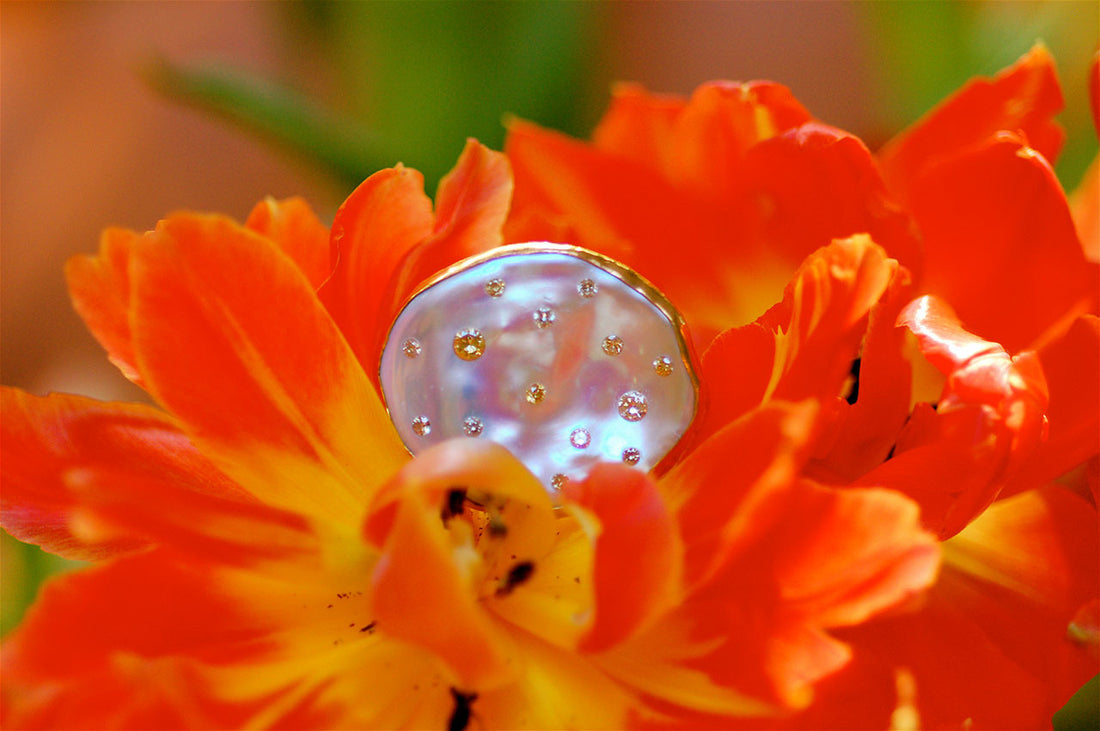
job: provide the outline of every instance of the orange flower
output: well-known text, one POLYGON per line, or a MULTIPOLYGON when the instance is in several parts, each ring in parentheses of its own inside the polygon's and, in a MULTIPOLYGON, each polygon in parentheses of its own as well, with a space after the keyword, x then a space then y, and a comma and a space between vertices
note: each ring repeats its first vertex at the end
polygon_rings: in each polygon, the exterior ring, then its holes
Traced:
MULTIPOLYGON (((1097 266, 1086 260, 1063 193, 1047 162, 1060 148, 1061 130, 1050 120, 1063 104, 1048 52, 1039 46, 993 81, 976 81, 886 146, 877 159, 853 136, 814 121, 782 87, 769 83, 703 85, 689 101, 654 97, 633 86, 621 87, 589 146, 523 122, 513 124, 506 148, 516 170, 517 188, 507 231, 510 240, 559 237, 614 256, 645 272, 684 309, 703 355, 703 372, 739 373, 737 378, 703 378, 721 419, 770 397, 780 371, 799 368, 788 350, 778 360, 756 348, 746 358, 744 345, 776 338, 776 352, 794 320, 774 310, 750 323, 776 300, 783 284, 810 253, 838 238, 867 234, 905 267, 876 307, 870 331, 854 312, 845 338, 831 325, 817 334, 832 363, 826 368, 807 355, 801 385, 832 397, 842 390, 840 365, 860 356, 859 393, 848 393, 853 405, 835 404, 836 423, 844 422, 832 453, 819 453, 821 473, 850 482, 869 471, 890 453, 914 444, 902 430, 961 418, 951 414, 905 426, 911 410, 910 359, 902 359, 904 336, 892 326, 902 307, 919 293, 936 296, 961 317, 967 330, 1012 352, 1035 349, 1040 361, 1058 357, 1056 350, 1089 348, 1096 336, 1097 266)), ((1027 467, 1049 480, 1079 464, 1100 439, 1094 408, 1053 424, 1050 443, 1035 448, 1034 427, 1046 408, 1047 388, 1055 392, 1052 412, 1071 410, 1072 393, 1096 380, 1073 374, 1071 382, 1043 382, 1037 368, 1017 362, 1009 370, 988 358, 974 364, 951 344, 964 331, 947 324, 952 315, 931 320, 913 309, 906 321, 922 332, 914 400, 935 404, 946 376, 955 406, 983 412, 972 438, 959 448, 970 456, 938 476, 938 498, 913 493, 925 509, 927 522, 946 537, 956 532, 994 498, 1006 480, 1007 451, 977 462, 972 445, 1009 438, 1015 461, 1029 457, 1027 467), (1009 376, 1021 401, 991 383, 991 368, 1009 376), (1026 411, 1009 425, 1003 417, 1010 408, 1026 411), (952 331, 941 338, 931 333, 942 326, 952 331), (977 470, 993 477, 974 480, 977 470)), ((806 334, 821 323, 802 318, 806 334)), ((916 458, 930 468, 943 461, 916 458)))
MULTIPOLYGON (((148 233, 106 231, 98 256, 74 258, 67 271, 74 304, 113 361, 164 409, 3 390, 3 524, 10 533, 61 555, 97 561, 96 566, 53 579, 3 649, 3 725, 11 727, 557 727, 614 727, 774 714, 806 706, 816 683, 845 664, 852 653, 828 632, 858 624, 928 587, 938 570, 939 547, 921 528, 915 503, 891 491, 836 489, 802 475, 819 430, 820 398, 803 388, 730 418, 713 433, 699 435, 655 474, 606 463, 563 490, 556 506, 537 479, 501 446, 479 440, 446 441, 411 460, 395 434, 377 391, 376 368, 389 323, 422 280, 462 257, 498 246, 513 186, 507 159, 471 142, 440 189, 434 212, 417 172, 399 167, 372 175, 341 207, 329 232, 300 200, 260 203, 243 226, 221 216, 175 213, 148 233)), ((818 292, 807 308, 827 307, 845 334, 899 271, 865 236, 831 245, 810 257, 793 290, 818 292)))
POLYGON ((913 636, 904 653, 892 630, 853 632, 879 659, 880 708, 864 700, 875 692, 852 682, 814 710, 806 726, 861 724, 887 725, 891 709, 917 698, 914 710, 932 725, 1042 724, 1089 675, 1084 651, 1067 643, 1065 629, 1082 603, 1097 596, 1095 507, 1045 486, 1063 474, 1079 481, 1083 463, 1097 464, 1100 330, 1097 305, 1095 165, 1072 210, 1049 165, 1061 146, 1062 132, 1052 120, 1063 100, 1049 54, 1039 46, 993 79, 974 81, 874 155, 855 137, 814 120, 783 88, 769 82, 704 84, 687 100, 653 96, 634 86, 622 86, 588 144, 521 122, 512 125, 506 149, 515 169, 516 191, 506 238, 564 238, 617 257, 646 272, 684 308, 702 357, 703 411, 687 441, 697 445, 729 421, 777 400, 816 398, 823 406, 806 474, 825 482, 898 489, 921 504, 923 523, 945 540, 946 573, 923 611, 885 626, 913 636), (1045 562, 1049 595, 1033 590, 1037 575, 1021 545, 1045 562), (962 684, 960 668, 982 667, 989 685, 962 684), (1048 670, 1063 653, 1076 658, 1056 679, 1048 670), (993 523, 1005 529, 983 551, 974 551, 979 535, 988 542, 993 523), (972 636, 996 615, 999 631, 982 637, 972 636), (973 653, 973 664, 955 661, 963 645, 973 653), (1051 533, 1075 537, 1072 544, 1050 539, 1051 533), (935 606, 949 606, 950 622, 935 606))

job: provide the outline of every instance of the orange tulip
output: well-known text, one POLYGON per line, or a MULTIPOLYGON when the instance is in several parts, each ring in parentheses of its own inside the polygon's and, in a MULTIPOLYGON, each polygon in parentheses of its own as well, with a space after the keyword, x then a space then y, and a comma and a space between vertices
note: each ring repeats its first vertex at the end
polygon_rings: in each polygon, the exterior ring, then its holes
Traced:
MULTIPOLYGON (((818 433, 823 399, 794 375, 780 395, 695 438, 655 473, 604 463, 553 499, 531 473, 500 445, 467 439, 447 441, 411 459, 391 426, 377 389, 376 368, 389 324, 422 280, 465 256, 498 246, 513 187, 508 159, 471 141, 432 206, 417 172, 399 167, 374 174, 342 206, 328 231, 300 200, 262 202, 243 225, 221 216, 178 213, 148 232, 107 231, 98 256, 74 258, 67 271, 75 307, 123 373, 145 388, 160 408, 4 389, 2 518, 8 532, 58 554, 98 562, 91 568, 54 578, 1 650, 5 727, 153 728, 602 727, 771 716, 807 706, 817 683, 849 662, 851 649, 832 635, 910 599, 932 583, 939 567, 939 546, 920 525, 916 503, 886 489, 837 489, 803 475, 818 433)), ((869 239, 857 238, 817 253, 800 280, 830 314, 828 337, 846 337, 898 270, 869 239)), ((806 334, 798 329, 784 345, 794 354, 806 334)))
POLYGON ((944 541, 944 576, 921 606, 840 634, 854 641, 858 660, 831 680, 808 714, 780 722, 810 728, 855 726, 912 723, 997 728, 1041 725, 1097 668, 1086 646, 1096 633, 1066 630, 1098 596, 1096 476, 1100 438, 1097 385, 1100 380, 1095 165, 1072 207, 1050 168, 1064 137, 1053 119, 1063 102, 1050 56, 1040 45, 993 79, 976 79, 873 155, 857 138, 814 120, 783 87, 765 82, 704 84, 687 100, 651 95, 636 86, 621 86, 589 144, 522 122, 513 123, 505 148, 515 169, 516 191, 506 230, 507 239, 562 238, 620 258, 648 275, 683 307, 701 356, 703 410, 687 440, 701 450, 725 424, 778 402, 811 397, 821 406, 803 475, 831 484, 897 489, 920 504, 923 524, 944 541), (1080 499, 1086 463, 1092 478, 1092 502, 1080 499), (1049 483, 1066 481, 1079 495, 1049 483))

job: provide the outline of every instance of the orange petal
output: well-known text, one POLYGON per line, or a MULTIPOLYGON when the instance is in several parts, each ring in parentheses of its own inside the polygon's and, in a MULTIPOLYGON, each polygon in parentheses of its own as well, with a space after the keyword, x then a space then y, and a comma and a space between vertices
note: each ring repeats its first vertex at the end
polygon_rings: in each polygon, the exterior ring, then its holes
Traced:
POLYGON ((192 491, 175 484, 152 491, 150 481, 135 478, 128 469, 115 465, 101 469, 89 469, 70 479, 73 493, 92 518, 125 535, 147 536, 158 544, 185 551, 191 560, 202 559, 219 564, 256 568, 259 563, 268 569, 273 562, 296 572, 316 571, 322 566, 320 545, 315 534, 299 514, 282 511, 259 503, 231 501, 192 491))
POLYGON ((1066 315, 1095 309, 1098 268, 1084 259, 1065 196, 1048 162, 1016 137, 1001 135, 988 144, 931 167, 912 184, 912 212, 924 235, 926 254, 925 290, 948 301, 969 329, 1013 352, 1027 347, 1066 315))
POLYGON ((1036 45, 1013 65, 1000 72, 992 79, 976 78, 889 142, 878 155, 884 176, 892 189, 904 202, 908 200, 911 187, 924 169, 943 158, 953 156, 993 136, 1000 131, 1022 131, 1033 147, 1049 160, 1054 160, 1062 145, 1064 134, 1053 118, 1063 107, 1063 100, 1052 57, 1043 45, 1036 45))
POLYGON ((40 399, 6 387, 0 392, 4 413, 3 438, 3 526, 17 537, 69 558, 94 560, 154 544, 174 546, 225 563, 271 559, 299 561, 313 557, 318 548, 299 516, 267 508, 215 469, 192 445, 169 417, 151 408, 139 405, 102 403, 80 397, 55 395, 40 399))
POLYGON ((511 125, 506 149, 515 169, 516 186, 509 240, 567 235, 571 242, 617 258, 649 279, 684 313, 699 348, 706 346, 719 331, 750 322, 777 300, 784 286, 805 256, 834 239, 866 231, 893 256, 918 264, 919 260, 907 220, 889 201, 870 155, 860 141, 837 130, 810 123, 757 144, 746 152, 736 193, 715 200, 633 161, 605 153, 526 123, 511 125), (710 266, 700 269, 699 260, 706 260, 710 266))
MULTIPOLYGON (((1049 728, 1051 715, 1096 671, 1096 660, 1086 648, 1067 640, 1067 628, 1081 604, 1098 595, 1100 570, 1096 512, 1086 501, 1061 488, 1046 488, 999 501, 957 536, 944 544, 944 575, 917 610, 871 622, 842 633, 864 660, 863 675, 838 679, 837 694, 820 697, 818 727, 837 727, 856 693, 861 698, 877 686, 890 686, 897 668, 905 668, 915 683, 915 704, 923 728, 953 728, 969 723, 976 728, 1049 728)), ((865 717, 868 725, 886 726, 889 704, 880 718, 865 717)))
POLYGON ((432 222, 431 201, 423 192, 423 177, 417 171, 399 166, 373 174, 352 193, 336 212, 331 235, 331 248, 334 270, 331 278, 321 290, 320 296, 372 382, 377 386, 378 364, 388 331, 399 303, 398 287, 399 267, 406 253, 430 233, 432 222))
POLYGON ((531 507, 533 514, 528 530, 508 532, 522 534, 526 549, 533 554, 545 554, 553 543, 553 532, 545 519, 551 517, 553 507, 545 490, 535 477, 503 447, 493 442, 460 438, 442 443, 422 452, 416 459, 410 461, 376 493, 363 528, 366 539, 375 546, 383 546, 400 503, 408 494, 423 494, 428 502, 441 503, 449 491, 459 486, 473 492, 482 491, 501 499, 512 500, 531 507))
MULTIPOLYGON (((821 629, 807 623, 778 616, 770 586, 766 583, 758 586, 744 585, 738 587, 747 598, 739 602, 716 600, 707 593, 699 603, 690 605, 691 620, 697 632, 708 632, 724 640, 705 656, 689 663, 691 668, 706 675, 710 682, 742 697, 743 710, 733 712, 733 716, 750 716, 740 719, 702 715, 688 716, 679 722, 681 726, 692 728, 743 728, 757 729, 773 727, 766 716, 785 718, 791 710, 803 707, 811 700, 815 684, 845 665, 851 657, 851 649, 821 629)), ((701 713, 710 710, 700 704, 693 707, 701 713)), ((786 727, 781 721, 773 725, 786 727)))
POLYGON ((315 290, 328 278, 332 271, 328 229, 320 222, 306 201, 298 197, 279 200, 269 197, 255 206, 244 224, 246 228, 266 237, 276 243, 298 266, 306 276, 315 290))
MULTIPOLYGON (((667 257, 668 241, 678 241, 693 248, 715 247, 721 235, 704 203, 678 191, 655 170, 616 155, 611 155, 560 134, 520 121, 511 122, 505 148, 516 178, 510 223, 505 236, 510 242, 526 240, 555 240, 588 248, 622 262, 653 282, 691 321, 695 300, 713 300, 720 308, 725 298, 712 277, 698 278, 696 283, 714 297, 695 296, 688 302, 676 278, 653 264, 655 258, 667 257)), ((678 268, 683 270, 685 262, 680 260, 678 268)))
POLYGON ((470 139, 454 169, 440 183, 436 214, 432 215, 431 202, 423 193, 423 180, 418 172, 399 167, 371 175, 341 206, 333 226, 333 253, 337 260, 334 276, 320 293, 376 387, 378 364, 388 330, 400 307, 423 281, 469 256, 494 248, 502 243, 501 229, 511 198, 512 183, 509 165, 505 157, 470 139))
MULTIPOLYGON (((580 509, 558 512, 553 523, 554 537, 552 549, 540 558, 520 541, 508 541, 515 531, 509 528, 508 535, 500 544, 488 574, 489 580, 498 590, 483 600, 483 604, 501 619, 539 639, 537 643, 562 648, 563 652, 577 656, 576 649, 582 637, 589 632, 593 620, 594 594, 594 544, 586 528, 590 529, 593 519, 580 509), (522 557, 534 557, 533 569, 528 578, 513 590, 500 592, 500 588, 510 584, 509 577, 513 569, 525 561, 522 557)), ((512 526, 513 517, 506 520, 505 525, 512 526)))
POLYGON ((184 488, 212 494, 246 496, 204 460, 165 414, 141 405, 108 404, 74 396, 52 395, 42 399, 5 386, 0 392, 3 411, 3 438, 0 444, 3 466, 3 525, 13 536, 69 558, 93 560, 145 546, 148 538, 145 534, 122 535, 109 531, 96 536, 85 521, 82 534, 74 533, 82 508, 73 484, 88 469, 126 464, 154 491, 163 485, 175 483, 184 488))
POLYGON ((118 653, 128 653, 145 658, 179 655, 212 661, 226 662, 247 657, 257 650, 256 642, 272 629, 256 621, 256 617, 234 597, 219 594, 201 563, 182 567, 178 556, 160 550, 121 558, 104 565, 56 577, 45 584, 40 597, 17 630, 6 640, 3 656, 5 685, 17 676, 26 682, 73 680, 103 667, 118 653))
POLYGON ((122 558, 105 565, 49 579, 22 623, 5 641, 0 663, 3 671, 4 727, 33 728, 173 728, 186 726, 227 727, 243 723, 241 714, 219 703, 219 690, 201 683, 204 666, 235 663, 252 664, 270 648, 267 640, 273 628, 240 601, 241 597, 220 592, 201 563, 188 562, 186 569, 176 555, 155 551, 122 558))
POLYGON ((806 457, 817 411, 814 401, 799 403, 771 402, 730 424, 701 444, 663 477, 660 484, 668 503, 676 509, 681 533, 685 539, 685 578, 689 587, 700 582, 717 570, 739 546, 769 528, 763 518, 774 487, 789 483, 806 457), (754 519, 748 518, 755 508, 761 510, 754 519))
POLYGON ((0 692, 0 723, 5 728, 35 729, 156 729, 236 727, 247 718, 244 714, 229 712, 211 701, 200 666, 190 659, 173 657, 148 660, 121 655, 100 669, 60 683, 27 682, 5 672, 5 683, 0 692))
POLYGON ((154 396, 182 421, 188 434, 216 466, 267 504, 356 524, 373 489, 406 458, 377 395, 301 271, 273 243, 221 217, 181 214, 166 220, 134 251, 131 263, 134 343, 141 369, 154 396))
POLYGON ((508 685, 481 693, 473 706, 473 719, 469 727, 512 729, 626 728, 630 711, 638 702, 633 689, 616 682, 585 656, 572 651, 565 651, 519 635, 517 641, 527 640, 523 646, 525 665, 524 672, 508 685))
POLYGON ((509 677, 510 648, 476 600, 472 579, 457 566, 439 518, 439 504, 409 497, 399 505, 381 557, 372 578, 370 594, 375 620, 385 627, 387 634, 426 648, 440 656, 455 673, 457 686, 470 689, 498 685, 509 677))
POLYGON ((503 243, 502 227, 509 208, 513 186, 510 166, 506 156, 469 139, 454 169, 441 180, 437 196, 435 220, 432 235, 409 253, 396 276, 398 296, 397 304, 401 304, 427 279, 466 258, 495 248, 503 243))
POLYGON ((808 702, 811 685, 844 666, 851 654, 845 644, 825 634, 824 629, 860 623, 930 587, 937 574, 940 553, 934 537, 921 529, 917 507, 905 497, 886 490, 832 489, 802 481, 768 487, 743 508, 745 524, 752 526, 722 569, 700 591, 700 620, 714 633, 727 626, 728 642, 707 658, 704 667, 719 681, 763 698, 774 698, 794 707, 808 702))
POLYGON ((1040 426, 1037 422, 1046 408, 1049 398, 1045 379, 1033 353, 1027 352, 1011 358, 1000 345, 982 339, 963 328, 957 316, 947 304, 936 297, 925 296, 911 302, 898 317, 898 324, 907 326, 915 336, 923 356, 947 377, 946 386, 940 401, 940 409, 946 410, 958 405, 977 402, 996 407, 1017 431, 1033 446, 1040 438, 1040 426), (1009 414, 1012 405, 1002 403, 1010 399, 1023 399, 1029 410, 1029 414, 1009 414))
POLYGON ((453 440, 429 449, 407 464, 380 494, 364 528, 369 541, 382 544, 382 555, 373 573, 369 595, 375 619, 386 633, 432 651, 446 662, 456 676, 459 687, 469 690, 494 687, 514 676, 518 669, 513 663, 511 643, 479 601, 481 570, 488 571, 469 539, 465 541, 449 533, 440 515, 449 491, 457 486, 499 498, 510 498, 528 509, 516 512, 526 517, 525 525, 505 522, 507 534, 517 533, 522 544, 508 549, 518 560, 529 559, 535 565, 553 542, 553 509, 548 497, 535 477, 498 444, 453 440))
POLYGON ((810 122, 757 145, 746 154, 744 194, 756 199, 765 238, 785 257, 798 256, 796 263, 833 239, 866 233, 888 253, 917 274, 921 263, 920 249, 907 216, 890 197, 873 157, 862 141, 847 132, 816 122, 810 122))
POLYGON ((865 236, 836 241, 808 257, 784 292, 783 301, 751 325, 723 333, 704 354, 701 377, 707 407, 697 431, 703 438, 756 405, 774 398, 795 401, 810 397, 826 400, 837 398, 864 336, 868 313, 885 291, 897 268, 897 262, 886 258, 884 251, 865 236))
POLYGON ((1016 491, 1052 480, 1094 457, 1100 450, 1100 384, 1100 319, 1090 314, 1077 319, 1065 336, 1042 347, 1039 357, 1050 392, 1050 405, 1046 413, 1050 423, 1049 438, 1039 445, 1012 479, 1012 490, 1016 491))
POLYGON ((663 206, 661 199, 673 190, 658 174, 635 163, 600 153, 591 147, 560 133, 520 120, 511 120, 504 150, 514 171, 515 185, 510 216, 505 232, 507 241, 547 240, 578 245, 597 251, 636 268, 635 247, 616 227, 631 220, 624 215, 630 211, 650 224, 659 222, 653 210, 663 206), (622 190, 619 183, 643 176, 646 185, 632 187, 630 191, 622 190))
POLYGON ((965 331, 950 308, 937 298, 925 296, 909 304, 898 319, 914 333, 923 356, 946 376, 947 383, 936 409, 920 404, 899 436, 893 457, 858 480, 858 484, 889 487, 903 492, 920 502, 925 523, 944 539, 958 532, 996 498, 1006 481, 1046 435, 1047 386, 1035 354, 1027 352, 1011 359, 1002 347, 965 331))
POLYGON ((737 83, 711 82, 697 88, 688 101, 649 95, 638 85, 622 85, 616 89, 610 107, 593 134, 594 145, 603 151, 629 159, 658 171, 675 185, 692 189, 705 197, 722 199, 734 192, 745 152, 756 143, 809 121, 810 115, 783 86, 770 82, 737 83))
POLYGON ((992 429, 982 413, 974 407, 942 418, 918 409, 900 437, 917 443, 903 451, 899 448, 894 456, 853 483, 865 486, 881 486, 901 491, 919 503, 926 526, 943 538, 952 536, 995 500, 1003 485, 1003 464, 1007 459, 1005 446, 990 438, 992 429))
MULTIPOLYGON (((721 684, 706 670, 708 660, 714 660, 721 652, 714 652, 716 645, 721 645, 730 633, 730 617, 726 615, 721 618, 713 636, 701 636, 699 632, 701 611, 699 606, 689 602, 674 610, 652 626, 607 652, 591 658, 593 662, 622 684, 646 696, 647 711, 637 713, 638 718, 646 718, 646 713, 653 713, 667 721, 676 718, 676 726, 683 728, 726 728, 736 718, 751 718, 758 723, 763 716, 775 716, 782 709, 772 701, 746 695, 741 689, 721 684), (702 714, 720 714, 716 719, 702 714)), ((719 658, 715 664, 728 670, 729 661, 744 662, 748 653, 740 652, 733 658, 731 653, 719 658)), ((760 677, 760 666, 750 661, 751 669, 747 672, 760 677)))
POLYGON ((432 242, 425 248, 432 249, 439 246, 436 252, 438 264, 429 275, 456 261, 500 245, 502 241, 501 229, 508 211, 513 187, 510 164, 504 154, 492 150, 469 138, 455 166, 440 182, 436 200, 435 218, 432 242))
POLYGON ((129 264, 132 251, 141 235, 128 230, 113 228, 103 231, 97 256, 75 256, 68 261, 65 271, 71 298, 76 310, 94 336, 107 351, 110 359, 128 379, 143 386, 134 351, 129 317, 130 303, 130 287, 129 264))
POLYGON ((848 396, 849 403, 855 395, 855 404, 842 403, 833 436, 822 454, 822 447, 808 469, 815 476, 821 475, 828 482, 848 483, 876 466, 886 459, 909 415, 910 399, 911 367, 904 355, 905 331, 895 325, 900 310, 912 297, 911 279, 907 270, 899 268, 894 273, 884 295, 871 309, 855 382, 848 396))
POLYGON ((1086 260, 1094 264, 1100 261, 1100 156, 1092 162, 1070 200, 1074 222, 1086 260))
POLYGON ((631 159, 640 164, 659 170, 666 170, 670 164, 677 134, 677 123, 687 105, 687 100, 680 96, 655 94, 649 92, 639 84, 621 82, 613 85, 610 104, 592 134, 593 145, 605 152, 631 159))
POLYGON ((868 489, 830 489, 804 481, 779 531, 768 538, 776 544, 772 567, 786 611, 810 619, 822 626, 831 627, 857 624, 929 587, 935 581, 940 561, 939 547, 935 537, 921 529, 918 505, 893 491, 868 489))
POLYGON ((583 482, 567 484, 563 492, 568 501, 588 511, 599 522, 598 534, 595 538, 595 622, 578 646, 582 652, 600 652, 619 644, 643 628, 677 601, 680 591, 683 551, 676 525, 655 484, 646 474, 623 465, 598 464, 583 482))

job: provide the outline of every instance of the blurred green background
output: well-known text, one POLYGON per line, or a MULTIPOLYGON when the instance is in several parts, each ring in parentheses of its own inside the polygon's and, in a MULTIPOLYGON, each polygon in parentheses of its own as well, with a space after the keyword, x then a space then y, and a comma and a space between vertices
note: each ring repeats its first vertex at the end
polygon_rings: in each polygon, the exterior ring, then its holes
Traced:
POLYGON ((425 173, 429 190, 453 164, 463 140, 471 136, 498 150, 504 139, 503 116, 511 113, 577 136, 586 136, 606 104, 609 85, 615 80, 649 80, 655 75, 673 82, 656 90, 688 94, 696 83, 715 77, 772 78, 788 84, 819 118, 858 133, 874 148, 976 74, 994 74, 1042 39, 1063 63, 1061 73, 1070 100, 1062 119, 1070 135, 1057 171, 1071 187, 1079 179, 1096 148, 1086 105, 1081 102, 1090 51, 1098 40, 1096 3, 881 2, 814 8, 801 4, 699 3, 677 8, 652 3, 620 4, 470 0, 466 2, 290 3, 277 9, 292 42, 321 62, 326 87, 250 76, 225 63, 162 63, 151 69, 150 79, 166 94, 218 114, 320 165, 348 188, 398 158, 425 173), (766 75, 776 54, 799 56, 806 67, 791 66, 792 77, 766 75), (660 66, 677 65, 689 54, 701 74, 654 74, 660 66), (749 47, 755 56, 719 52, 722 42, 749 47), (809 74, 822 55, 842 63, 809 74), (611 70, 624 67, 640 72, 625 78, 611 70), (745 19, 755 19, 761 28, 745 27, 745 19), (656 35, 661 42, 655 49, 647 42, 656 35), (836 46, 855 41, 846 53, 836 46), (713 67, 705 69, 709 49, 713 67))
MULTIPOLYGON (((1098 149, 1087 105, 1086 76, 1098 39, 1100 4, 1093 2, 969 2, 693 3, 471 2, 4 4, 2 134, 5 216, 0 224, 4 260, 3 382, 35 392, 72 391, 104 398, 139 400, 145 396, 116 374, 68 307, 60 270, 68 255, 93 250, 97 231, 112 223, 148 229, 163 212, 182 207, 223 210, 241 218, 264 195, 304 194, 326 218, 352 188, 372 172, 400 161, 424 172, 429 192, 454 163, 467 136, 501 149, 506 115, 517 115, 583 138, 607 105, 609 86, 615 80, 639 81, 654 91, 686 94, 708 78, 770 78, 787 84, 816 117, 859 134, 874 149, 972 76, 997 72, 1041 39, 1057 59, 1068 105, 1061 119, 1069 138, 1056 170, 1068 190, 1074 187, 1098 149)), ((44 578, 71 565, 3 534, 0 628, 5 634, 18 622, 44 578)), ((1060 728, 1082 723, 1062 718, 1060 728)))

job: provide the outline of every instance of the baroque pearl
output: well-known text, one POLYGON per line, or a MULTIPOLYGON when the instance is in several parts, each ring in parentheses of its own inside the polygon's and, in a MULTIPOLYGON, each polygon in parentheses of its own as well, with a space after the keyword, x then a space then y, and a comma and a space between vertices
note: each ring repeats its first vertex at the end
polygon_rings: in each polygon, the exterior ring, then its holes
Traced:
POLYGON ((543 243, 504 246, 460 263, 432 279, 406 303, 391 328, 378 371, 384 399, 398 433, 412 454, 449 438, 474 436, 501 443, 551 490, 569 479, 582 479, 595 463, 608 460, 651 470, 675 445, 693 420, 698 396, 695 373, 680 317, 659 292, 621 264, 576 247, 543 243))

